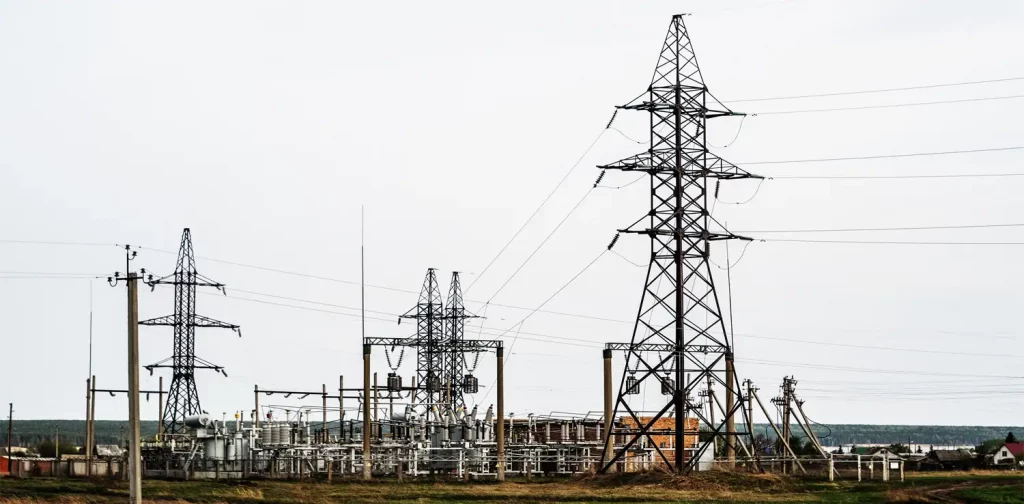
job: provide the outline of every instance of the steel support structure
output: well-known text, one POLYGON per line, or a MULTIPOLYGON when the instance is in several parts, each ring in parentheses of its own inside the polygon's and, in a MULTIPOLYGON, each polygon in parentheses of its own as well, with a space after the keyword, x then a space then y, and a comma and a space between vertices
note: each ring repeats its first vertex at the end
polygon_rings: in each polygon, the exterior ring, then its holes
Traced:
MULTIPOLYGON (((466 319, 478 317, 474 314, 467 312, 464 305, 459 272, 453 272, 444 316, 445 322, 446 339, 444 344, 446 357, 445 381, 449 389, 449 402, 452 410, 465 409, 464 391, 462 384, 467 370, 471 371, 475 368, 475 364, 472 368, 467 365, 467 354, 461 349, 464 338, 466 319)), ((474 364, 478 361, 479 353, 474 355, 474 364)))
POLYGON ((645 152, 598 168, 643 173, 650 175, 651 210, 621 232, 648 235, 652 244, 649 268, 630 344, 611 344, 607 348, 625 352, 626 362, 614 408, 614 418, 624 418, 605 433, 623 441, 603 456, 603 472, 640 446, 642 438, 657 452, 656 460, 677 473, 690 472, 704 451, 726 436, 728 419, 744 411, 740 400, 712 421, 713 400, 703 404, 694 402, 692 392, 709 381, 720 391, 713 395, 723 397, 730 393, 740 398, 735 380, 726 380, 726 360, 732 360, 731 346, 709 266, 710 244, 715 241, 738 238, 709 215, 709 180, 759 178, 708 152, 706 144, 706 120, 714 118, 738 115, 717 101, 705 85, 681 14, 672 18, 648 91, 619 109, 646 111, 650 119, 650 148, 645 152), (648 382, 658 385, 666 398, 649 415, 630 405, 629 396, 648 382), (697 418, 702 442, 689 457, 685 453, 685 436, 698 437, 698 430, 686 431, 686 418, 697 418), (672 434, 674 451, 671 461, 651 435, 656 429, 660 435, 672 434), (674 417, 674 428, 666 429, 660 419, 674 417))
POLYGON ((185 228, 182 235, 175 271, 170 275, 156 279, 149 277, 146 283, 152 287, 163 284, 174 285, 174 314, 141 321, 140 325, 173 327, 173 353, 170 358, 144 367, 152 373, 156 368, 171 368, 172 378, 168 393, 168 398, 162 421, 165 434, 182 434, 187 431, 183 421, 186 417, 203 413, 194 377, 196 369, 211 369, 226 375, 224 368, 197 357, 195 351, 195 331, 197 327, 230 329, 241 335, 239 326, 196 314, 196 291, 198 287, 211 287, 224 292, 224 285, 197 273, 190 230, 185 228))
POLYGON ((417 375, 420 388, 416 393, 417 402, 428 406, 443 404, 445 396, 444 384, 445 364, 444 339, 444 317, 442 299, 434 268, 429 268, 419 295, 417 305, 401 316, 401 318, 416 320, 417 375))

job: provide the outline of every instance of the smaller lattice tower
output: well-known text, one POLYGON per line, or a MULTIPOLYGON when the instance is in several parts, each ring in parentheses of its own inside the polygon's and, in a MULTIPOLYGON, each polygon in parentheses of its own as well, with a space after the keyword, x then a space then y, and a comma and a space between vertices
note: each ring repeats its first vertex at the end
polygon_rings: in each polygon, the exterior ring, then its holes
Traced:
POLYGON ((195 355, 195 331, 196 327, 232 329, 241 336, 239 326, 196 314, 196 287, 211 287, 223 291, 225 286, 198 273, 189 228, 184 228, 175 269, 172 274, 158 279, 149 278, 146 283, 153 287, 162 284, 174 285, 174 314, 141 321, 140 325, 173 327, 173 352, 171 357, 144 367, 152 373, 155 368, 172 368, 172 376, 167 401, 162 420, 165 434, 183 434, 186 429, 184 423, 186 417, 203 413, 195 381, 195 369, 211 369, 226 375, 223 367, 211 363, 195 355))

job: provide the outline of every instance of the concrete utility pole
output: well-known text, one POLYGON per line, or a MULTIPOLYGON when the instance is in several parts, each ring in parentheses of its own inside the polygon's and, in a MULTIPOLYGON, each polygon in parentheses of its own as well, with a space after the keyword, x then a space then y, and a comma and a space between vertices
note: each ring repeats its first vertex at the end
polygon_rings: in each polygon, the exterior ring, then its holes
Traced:
POLYGON ((364 343, 363 348, 364 373, 363 416, 363 480, 369 480, 372 478, 371 467, 371 457, 370 436, 371 432, 370 413, 370 363, 371 345, 364 343))
POLYGON ((94 448, 96 441, 95 437, 96 399, 97 378, 94 374, 91 378, 91 389, 90 393, 91 399, 91 409, 89 418, 87 423, 89 431, 89 445, 87 448, 87 473, 90 477, 92 475, 93 467, 92 460, 94 448))
POLYGON ((322 384, 322 435, 321 433, 323 443, 328 442, 327 429, 327 393, 326 384, 322 384))
MULTIPOLYGON (((732 354, 726 355, 726 427, 727 433, 726 437, 725 456, 728 462, 728 467, 734 467, 736 456, 735 445, 736 441, 735 430, 735 417, 734 413, 735 403, 735 396, 734 387, 735 381, 734 366, 732 354)), ((753 435, 751 430, 751 436, 753 435)))
MULTIPOLYGON (((604 425, 605 445, 601 463, 602 467, 613 455, 613 446, 614 440, 612 435, 614 419, 613 405, 612 362, 612 350, 604 348, 603 353, 604 381, 604 425)), ((614 465, 607 469, 607 472, 615 472, 614 465)))
POLYGON ((59 440, 59 425, 55 427, 55 458, 60 461, 59 440))
POLYGON ((12 465, 12 457, 13 453, 12 446, 12 432, 13 410, 13 403, 9 403, 9 413, 7 429, 7 444, 8 466, 9 471, 13 472, 12 465))
POLYGON ((261 416, 259 404, 259 393, 258 384, 254 386, 254 396, 255 408, 254 423, 254 427, 258 429, 260 426, 260 418, 261 416))
POLYGON ((496 431, 497 465, 497 477, 498 481, 505 481, 505 441, 504 418, 504 383, 503 379, 504 357, 503 347, 496 348, 497 360, 497 421, 498 423, 496 431))
POLYGON ((138 275, 129 271, 127 280, 128 292, 128 372, 129 394, 129 457, 128 464, 129 486, 129 504, 142 504, 141 482, 142 478, 141 456, 140 399, 139 388, 138 299, 138 275))
POLYGON ((158 411, 158 440, 163 441, 163 397, 163 378, 161 375, 159 378, 158 411))
POLYGON ((87 378, 86 408, 86 420, 85 424, 86 430, 84 444, 86 459, 89 460, 91 456, 90 438, 91 434, 89 425, 90 421, 91 393, 91 378, 87 378))

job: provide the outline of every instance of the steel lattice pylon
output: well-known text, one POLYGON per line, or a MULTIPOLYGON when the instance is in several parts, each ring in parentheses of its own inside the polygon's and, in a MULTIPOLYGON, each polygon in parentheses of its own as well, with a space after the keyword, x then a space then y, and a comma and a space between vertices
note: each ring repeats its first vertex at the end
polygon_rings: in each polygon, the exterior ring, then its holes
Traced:
MULTIPOLYGON (((466 311, 463 300, 460 277, 458 272, 453 272, 445 311, 446 333, 446 381, 450 390, 449 405, 453 411, 460 408, 465 409, 465 403, 463 383, 465 370, 469 369, 466 360, 467 356, 463 345, 466 319, 477 317, 466 311)), ((474 353, 474 363, 479 354, 474 353)))
POLYGON ((417 305, 400 317, 417 320, 417 382, 416 398, 417 402, 427 406, 428 410, 432 406, 437 405, 439 413, 445 411, 440 407, 445 401, 445 380, 444 319, 442 299, 434 268, 429 268, 422 287, 417 305))
POLYGON ((226 375, 223 368, 197 357, 195 353, 195 327, 230 328, 241 335, 239 326, 196 314, 196 287, 212 287, 224 291, 224 285, 213 281, 199 274, 196 269, 190 230, 186 227, 183 232, 174 273, 163 278, 146 280, 152 288, 159 284, 174 285, 174 314, 141 321, 139 325, 170 326, 174 328, 173 352, 172 357, 145 367, 151 372, 157 368, 172 368, 172 378, 162 420, 166 434, 180 434, 185 433, 184 418, 203 413, 194 377, 195 369, 212 369, 226 375))
POLYGON ((740 237, 732 234, 710 216, 708 209, 708 179, 758 178, 708 152, 705 139, 706 119, 737 114, 718 102, 705 86, 681 15, 673 16, 648 92, 620 108, 648 112, 650 117, 650 148, 645 152, 599 168, 646 173, 650 175, 651 211, 621 232, 649 235, 652 243, 651 259, 631 343, 609 344, 607 348, 625 352, 626 362, 612 416, 623 419, 608 431, 623 443, 604 455, 603 471, 645 443, 656 451, 655 459, 678 472, 689 471, 707 448, 718 445, 726 433, 726 419, 746 413, 735 372, 727 380, 726 361, 731 367, 732 351, 709 266, 710 242, 740 237), (628 396, 638 394, 646 382, 657 386, 666 399, 647 414, 630 406, 628 396), (701 425, 703 442, 692 456, 681 455, 686 438, 699 435, 693 427, 686 428, 687 417, 696 417, 701 425), (672 461, 653 436, 672 437, 672 461), (722 407, 718 392, 729 396, 729 407, 722 407), (700 388, 699 396, 707 400, 695 403, 692 392, 700 388), (675 422, 658 422, 673 415, 675 422), (715 417, 716 401, 720 416, 715 417))

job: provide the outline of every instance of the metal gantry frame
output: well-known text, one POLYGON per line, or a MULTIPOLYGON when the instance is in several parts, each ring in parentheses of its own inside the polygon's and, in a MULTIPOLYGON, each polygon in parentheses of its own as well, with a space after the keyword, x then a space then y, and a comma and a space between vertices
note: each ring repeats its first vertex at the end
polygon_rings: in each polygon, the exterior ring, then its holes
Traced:
POLYGON ((169 388, 167 404, 161 420, 165 434, 182 434, 186 432, 184 421, 186 417, 203 413, 194 377, 195 369, 211 369, 226 375, 224 368, 197 357, 195 351, 195 331, 196 327, 230 329, 241 335, 240 326, 196 314, 196 287, 211 287, 224 292, 224 285, 199 274, 196 268, 190 229, 184 228, 175 270, 171 275, 154 279, 151 274, 145 282, 152 287, 165 284, 174 286, 174 314, 141 321, 140 325, 173 327, 173 353, 171 357, 144 367, 152 373, 156 368, 169 368, 173 371, 169 388))
POLYGON ((746 239, 730 232, 709 214, 708 181, 759 178, 708 152, 706 144, 706 121, 713 118, 739 115, 718 102, 705 85, 681 14, 672 18, 650 85, 645 93, 619 109, 646 111, 650 118, 650 146, 647 151, 598 168, 648 174, 650 178, 651 210, 620 233, 642 234, 650 237, 652 247, 648 273, 630 343, 610 344, 608 349, 624 351, 626 359, 612 418, 624 413, 629 421, 620 423, 609 421, 608 435, 624 440, 621 444, 608 442, 602 470, 607 472, 645 438, 663 463, 676 472, 690 472, 704 451, 724 441, 728 451, 735 453, 736 435, 750 435, 749 431, 738 432, 732 427, 734 415, 745 411, 734 369, 732 350, 709 265, 711 242, 732 239, 746 239), (631 406, 628 399, 646 380, 655 380, 668 399, 648 418, 631 406), (660 419, 674 416, 674 452, 672 461, 651 436, 660 419), (705 396, 715 388, 724 389, 727 402, 719 417, 714 416, 715 401, 694 402, 693 392, 709 383, 705 396), (700 436, 710 437, 687 459, 682 450, 686 436, 700 436), (687 431, 685 419, 692 416, 698 419, 705 432, 687 431))

